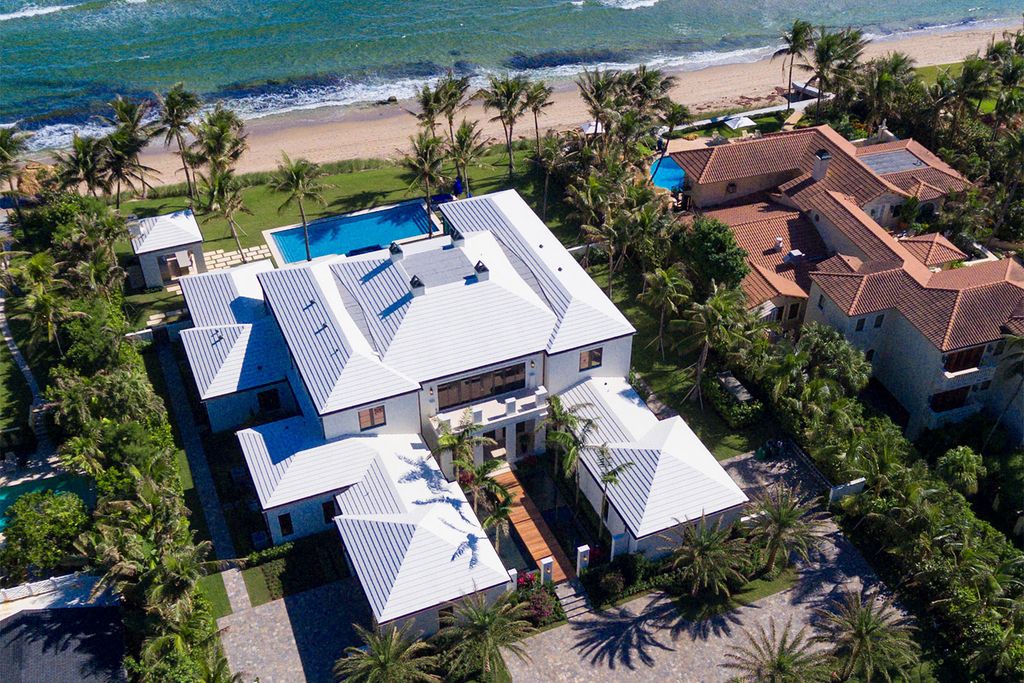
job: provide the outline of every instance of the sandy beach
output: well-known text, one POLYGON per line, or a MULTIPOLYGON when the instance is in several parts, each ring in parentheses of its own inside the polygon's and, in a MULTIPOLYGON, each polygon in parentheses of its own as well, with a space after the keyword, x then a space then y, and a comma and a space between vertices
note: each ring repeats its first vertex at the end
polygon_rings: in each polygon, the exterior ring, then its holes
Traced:
MULTIPOLYGON (((392 105, 353 107, 329 107, 265 117, 248 121, 249 149, 238 164, 238 172, 273 170, 283 150, 293 157, 304 157, 317 162, 359 158, 398 156, 417 127, 417 121, 407 110, 408 102, 392 105)), ((674 71, 677 81, 671 96, 675 101, 688 105, 695 114, 737 107, 756 108, 782 103, 780 95, 785 79, 781 60, 715 66, 693 71, 674 71)), ((955 62, 976 50, 983 50, 994 35, 1001 35, 1003 29, 989 26, 982 30, 958 30, 945 33, 920 33, 898 36, 870 43, 865 52, 865 60, 896 50, 905 52, 914 58, 918 67, 955 62)), ((587 114, 572 82, 557 83, 553 104, 540 119, 541 130, 564 130, 585 121, 587 114)), ((161 144, 152 144, 142 162, 160 171, 159 183, 182 182, 179 159, 161 144)), ((499 141, 503 138, 499 124, 486 121, 489 117, 478 104, 474 103, 463 112, 466 119, 482 121, 485 134, 499 141)), ((524 117, 515 131, 517 137, 533 137, 533 117, 524 117)), ((795 74, 793 79, 802 80, 803 76, 795 74)))

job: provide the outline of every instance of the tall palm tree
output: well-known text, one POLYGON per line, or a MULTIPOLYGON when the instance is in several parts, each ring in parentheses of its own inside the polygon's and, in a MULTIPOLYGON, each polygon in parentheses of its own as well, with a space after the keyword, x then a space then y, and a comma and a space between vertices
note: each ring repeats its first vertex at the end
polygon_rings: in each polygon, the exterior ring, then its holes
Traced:
POLYGON ((437 83, 435 93, 435 102, 436 110, 439 114, 444 116, 447 123, 449 136, 449 143, 454 146, 455 140, 454 120, 459 111, 466 107, 466 96, 470 83, 469 77, 456 77, 450 69, 437 83))
POLYGON ((808 51, 812 48, 814 41, 814 27, 808 22, 796 18, 790 28, 782 33, 780 37, 784 45, 772 55, 772 61, 777 57, 783 57, 783 68, 785 68, 785 58, 789 57, 789 65, 787 87, 787 113, 792 107, 792 94, 793 74, 796 58, 805 59, 808 51))
POLYGON ((870 683, 876 676, 888 682, 899 679, 918 663, 917 646, 911 635, 913 630, 908 620, 897 612, 889 603, 875 594, 864 596, 858 591, 847 590, 840 601, 826 608, 815 609, 819 632, 812 640, 829 645, 841 664, 838 680, 845 681, 856 675, 858 681, 870 683))
POLYGON ((125 187, 135 190, 145 191, 148 185, 144 175, 148 171, 155 173, 155 169, 143 165, 138 159, 147 139, 134 134, 126 127, 116 129, 103 140, 106 152, 104 169, 107 184, 115 186, 115 209, 120 210, 122 192, 125 187))
POLYGON ((833 32, 821 27, 809 55, 808 63, 799 65, 802 70, 810 71, 812 75, 810 80, 814 82, 818 92, 816 107, 816 120, 820 121, 822 99, 826 91, 834 93, 840 89, 851 84, 857 72, 857 65, 867 43, 862 31, 858 29, 848 28, 833 32))
POLYGON ((539 130, 539 117, 544 109, 553 105, 552 95, 554 90, 543 81, 537 81, 529 83, 524 95, 524 107, 532 113, 535 125, 535 133, 537 153, 538 160, 541 155, 541 138, 539 130))
POLYGON ((502 534, 507 532, 512 509, 511 496, 507 494, 497 499, 494 503, 489 513, 482 522, 483 528, 495 528, 496 530, 494 541, 494 547, 496 552, 500 552, 500 542, 502 534))
POLYGON ((441 94, 437 89, 433 88, 428 84, 425 84, 416 92, 415 100, 418 107, 418 111, 410 111, 419 121, 421 126, 432 136, 436 135, 437 120, 441 113, 441 94))
POLYGON ((670 325, 680 330, 684 334, 679 343, 681 349, 698 351, 698 358, 694 365, 694 384, 686 396, 697 400, 703 407, 701 384, 711 348, 723 351, 744 343, 748 337, 742 323, 747 306, 743 293, 737 289, 721 287, 712 281, 711 292, 705 302, 692 301, 679 318, 670 325))
POLYGON ((107 190, 107 182, 105 177, 106 147, 103 139, 79 136, 76 131, 73 137, 71 147, 68 151, 59 150, 54 153, 57 163, 59 181, 64 189, 72 188, 77 191, 81 185, 85 185, 87 193, 95 198, 98 190, 107 190))
POLYGON ((412 150, 403 156, 402 162, 409 180, 410 189, 419 187, 423 189, 425 197, 425 208, 429 234, 433 236, 431 205, 432 189, 447 181, 444 169, 445 154, 443 141, 439 138, 426 131, 422 131, 410 139, 412 150))
POLYGON ((454 134, 453 141, 449 146, 449 156, 456 167, 456 171, 463 179, 466 195, 471 197, 471 189, 469 173, 469 166, 478 165, 486 151, 488 140, 484 138, 475 121, 468 121, 464 119, 454 134))
POLYGON ((952 487, 968 497, 977 494, 980 479, 986 475, 986 469, 984 465, 982 456, 968 446, 959 446, 949 450, 937 459, 937 469, 941 477, 952 487))
POLYGON ((252 211, 245 205, 241 189, 231 170, 213 167, 208 175, 198 175, 202 181, 205 198, 205 203, 211 212, 225 219, 242 260, 246 262, 247 258, 240 242, 239 234, 240 229, 236 221, 237 214, 242 213, 252 215, 252 211))
POLYGON ((29 291, 24 298, 23 309, 11 317, 28 320, 31 343, 36 346, 41 345, 46 342, 55 344, 59 355, 63 357, 63 351, 60 339, 60 329, 62 324, 73 318, 80 318, 85 317, 84 313, 71 311, 63 297, 48 288, 29 291))
POLYGON ((116 153, 125 157, 119 163, 130 168, 133 176, 139 181, 139 187, 144 197, 148 184, 145 179, 145 172, 156 173, 155 169, 143 165, 140 161, 139 156, 154 134, 155 127, 149 119, 153 103, 146 100, 135 101, 126 99, 119 95, 108 104, 113 111, 113 117, 100 117, 104 123, 114 127, 115 131, 110 137, 110 146, 116 149, 116 153))
POLYGON ((186 156, 191 167, 195 168, 200 165, 206 165, 211 171, 215 168, 220 170, 232 168, 248 147, 247 137, 242 120, 236 113, 219 103, 213 109, 205 114, 194 126, 194 139, 186 156))
POLYGON ((592 119, 600 128, 600 139, 606 139, 610 136, 612 124, 616 109, 616 96, 618 88, 618 79, 617 72, 597 69, 591 70, 585 69, 576 79, 580 95, 584 102, 592 119))
POLYGON ((698 523, 686 525, 671 554, 671 567, 678 571, 680 584, 693 598, 708 590, 714 595, 730 596, 729 583, 743 583, 746 579, 742 571, 748 551, 745 541, 741 538, 732 536, 732 525, 723 526, 720 520, 711 525, 703 515, 698 523))
MULTIPOLYGON (((506 487, 496 481, 491 474, 504 465, 504 461, 496 459, 486 459, 477 466, 471 459, 459 461, 459 465, 464 474, 460 479, 464 481, 463 485, 469 491, 474 513, 479 517, 479 506, 481 501, 488 497, 496 501, 509 497, 509 493, 506 487)), ((495 443, 492 439, 487 439, 491 444, 495 443)))
POLYGON ((558 394, 548 398, 547 414, 537 425, 537 430, 546 430, 547 440, 551 442, 549 449, 551 451, 553 468, 552 477, 556 476, 559 463, 558 454, 560 448, 556 434, 563 433, 574 435, 578 433, 583 422, 587 420, 581 413, 592 406, 587 403, 580 403, 567 405, 558 394))
POLYGON ((188 162, 188 156, 184 138, 185 134, 191 131, 191 120, 200 110, 201 100, 196 93, 186 90, 183 83, 178 82, 164 95, 157 94, 156 97, 160 110, 157 126, 154 131, 154 136, 164 135, 164 146, 169 146, 172 141, 176 143, 186 181, 190 204, 195 202, 195 189, 188 162))
POLYGON ((303 158, 292 160, 286 153, 282 152, 282 159, 277 168, 275 181, 273 186, 275 191, 284 193, 288 196, 278 209, 279 212, 294 203, 298 206, 303 227, 304 241, 307 262, 311 260, 311 256, 308 229, 308 223, 304 207, 305 202, 325 203, 323 194, 326 187, 318 180, 326 174, 319 165, 303 158))
POLYGON ((828 679, 827 667, 820 653, 816 652, 806 627, 792 634, 792 621, 788 621, 781 633, 777 629, 775 620, 771 617, 767 630, 763 624, 759 624, 756 631, 744 630, 747 642, 732 652, 726 652, 724 667, 738 673, 741 681, 752 683, 822 683, 828 679))
POLYGON ((628 215, 615 204, 609 203, 604 209, 595 215, 596 221, 585 223, 581 226, 586 240, 591 243, 600 245, 608 256, 607 289, 608 298, 612 298, 615 273, 625 250, 633 234, 632 225, 628 215))
POLYGON ((6 181, 19 221, 21 220, 21 209, 15 182, 18 172, 18 166, 21 155, 26 151, 29 135, 13 127, 0 128, 0 183, 6 181))
POLYGON ((866 121, 869 132, 873 133, 881 122, 893 114, 900 105, 902 95, 916 78, 913 59, 904 53, 894 52, 870 61, 861 72, 859 86, 860 95, 868 111, 866 121))
POLYGON ((669 143, 675 130, 679 127, 689 122, 692 118, 692 114, 689 108, 684 105, 667 100, 662 111, 661 122, 669 128, 665 136, 665 143, 662 149, 661 155, 658 163, 660 164, 668 152, 669 143))
POLYGON ((455 478, 459 479, 459 469, 462 463, 474 462, 474 455, 477 447, 488 447, 497 445, 494 440, 478 433, 482 426, 473 422, 471 411, 467 410, 464 414, 459 425, 454 427, 446 423, 441 425, 436 444, 431 453, 439 462, 446 452, 451 458, 455 471, 455 478))
POLYGON ((556 431, 550 434, 550 440, 555 444, 562 459, 562 465, 564 476, 575 478, 575 508, 579 509, 579 495, 580 491, 579 470, 580 462, 585 449, 590 447, 591 436, 597 427, 593 419, 582 419, 574 429, 563 431, 556 431))
POLYGON ((810 552, 818 545, 823 534, 822 523, 819 514, 811 510, 807 504, 800 500, 793 490, 785 486, 778 486, 771 489, 756 499, 750 521, 750 527, 753 537, 763 543, 768 552, 765 571, 769 573, 773 572, 780 553, 784 563, 788 563, 790 555, 795 554, 807 561, 810 552))
POLYGON ((502 76, 492 75, 489 82, 489 86, 479 91, 476 96, 482 101, 485 111, 495 110, 496 114, 491 120, 500 122, 504 132, 508 156, 508 177, 510 184, 513 178, 514 166, 513 144, 514 140, 514 126, 526 111, 526 96, 529 82, 523 77, 506 75, 502 76))
POLYGON ((598 468, 599 475, 598 479, 601 486, 602 495, 599 513, 602 517, 602 523, 607 523, 604 515, 608 501, 608 495, 609 487, 620 485, 622 475, 634 467, 635 463, 629 460, 616 462, 608 445, 603 444, 595 449, 595 461, 598 468))
POLYGON ((412 640, 409 636, 410 624, 399 629, 389 628, 382 633, 369 630, 358 624, 354 624, 355 629, 363 643, 363 647, 348 646, 345 650, 345 656, 335 663, 333 671, 338 680, 356 683, 439 683, 442 679, 433 673, 437 665, 437 657, 431 653, 432 647, 421 640, 412 640))
POLYGON ((657 341, 663 361, 665 357, 664 335, 666 320, 669 316, 675 317, 688 302, 692 294, 692 285, 677 265, 673 264, 666 268, 657 268, 653 271, 644 274, 645 287, 643 292, 638 297, 640 301, 658 311, 659 321, 657 341))
POLYGON ((484 594, 478 593, 462 600, 455 605, 453 612, 442 617, 442 628, 437 635, 440 642, 451 643, 453 669, 462 672, 480 671, 484 681, 494 681, 507 672, 502 656, 502 649, 510 652, 523 661, 529 661, 529 655, 519 641, 533 634, 535 630, 525 618, 526 603, 512 603, 511 593, 504 593, 490 606, 484 594))
POLYGON ((556 133, 550 131, 542 138, 539 162, 544 171, 544 183, 541 220, 546 221, 549 190, 551 176, 562 170, 568 163, 572 154, 563 138, 556 133))

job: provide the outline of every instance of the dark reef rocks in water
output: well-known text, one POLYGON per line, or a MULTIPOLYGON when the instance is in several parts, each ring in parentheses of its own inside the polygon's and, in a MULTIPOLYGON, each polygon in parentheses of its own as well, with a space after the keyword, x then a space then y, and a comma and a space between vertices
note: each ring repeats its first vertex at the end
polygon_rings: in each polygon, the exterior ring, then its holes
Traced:
POLYGON ((588 64, 597 64, 605 62, 624 62, 636 57, 636 53, 631 51, 600 49, 581 49, 577 50, 565 50, 547 51, 529 55, 523 52, 517 52, 505 59, 503 64, 510 69, 525 70, 556 67, 565 65, 588 64))

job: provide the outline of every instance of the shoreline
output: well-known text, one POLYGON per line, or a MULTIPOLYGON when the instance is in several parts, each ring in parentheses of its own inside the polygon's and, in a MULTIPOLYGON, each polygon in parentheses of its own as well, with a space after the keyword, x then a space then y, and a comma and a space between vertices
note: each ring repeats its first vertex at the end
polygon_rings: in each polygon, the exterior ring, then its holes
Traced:
MULTIPOLYGON (((419 124, 408 111, 412 103, 401 100, 393 104, 333 105, 289 111, 246 120, 250 148, 238 163, 237 172, 244 173, 274 170, 283 150, 293 158, 303 157, 318 163, 358 158, 394 158, 400 156, 419 124)), ((721 64, 688 70, 682 67, 663 69, 677 79, 670 95, 674 101, 687 105, 697 117, 707 112, 739 108, 750 109, 785 103, 781 95, 785 78, 781 61, 763 58, 756 61, 721 64)), ((957 25, 940 30, 911 31, 873 39, 864 51, 865 60, 896 50, 908 53, 920 67, 958 62, 973 51, 983 51, 992 37, 1020 26, 1018 19, 978 27, 957 25)), ((540 118, 540 131, 569 129, 589 119, 571 78, 548 82, 555 88, 552 103, 540 118)), ((160 172, 154 186, 184 182, 178 157, 156 140, 143 153, 142 162, 160 172)), ((484 135, 496 143, 503 139, 499 123, 492 122, 479 104, 473 101, 460 116, 480 122, 484 135)), ((533 118, 527 114, 518 124, 514 136, 529 139, 534 136, 533 118)), ((794 80, 802 79, 799 72, 794 72, 794 80)))

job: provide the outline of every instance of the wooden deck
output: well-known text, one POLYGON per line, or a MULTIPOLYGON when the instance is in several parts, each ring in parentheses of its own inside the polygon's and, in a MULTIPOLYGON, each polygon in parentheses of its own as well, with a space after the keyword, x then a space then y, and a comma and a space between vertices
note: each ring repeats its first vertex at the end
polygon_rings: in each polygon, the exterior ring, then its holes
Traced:
POLYGON ((572 564, 559 545, 553 533, 544 520, 539 509, 525 493, 521 484, 513 472, 509 470, 495 475, 495 480, 507 488, 512 498, 511 522, 538 568, 542 559, 553 556, 553 581, 557 584, 575 578, 572 564))

